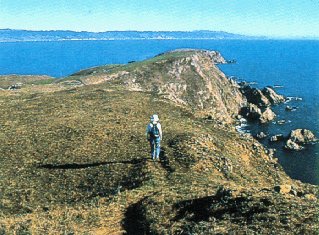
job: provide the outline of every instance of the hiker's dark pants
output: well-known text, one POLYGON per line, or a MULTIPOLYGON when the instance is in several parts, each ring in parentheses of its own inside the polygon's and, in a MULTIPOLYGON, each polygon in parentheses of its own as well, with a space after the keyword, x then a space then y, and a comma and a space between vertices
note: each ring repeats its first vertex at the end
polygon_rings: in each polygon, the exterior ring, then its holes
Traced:
POLYGON ((161 141, 160 137, 155 137, 157 138, 150 138, 151 154, 152 159, 156 159, 155 158, 159 159, 160 151, 160 141, 161 141))

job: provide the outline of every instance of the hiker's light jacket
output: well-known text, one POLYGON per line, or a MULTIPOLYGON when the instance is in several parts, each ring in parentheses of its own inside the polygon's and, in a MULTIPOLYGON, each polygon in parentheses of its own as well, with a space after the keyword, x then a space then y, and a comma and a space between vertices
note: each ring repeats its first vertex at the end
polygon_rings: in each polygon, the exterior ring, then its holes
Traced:
POLYGON ((147 127, 146 132, 147 139, 151 138, 150 137, 150 133, 154 124, 156 124, 159 131, 160 138, 162 139, 162 130, 161 125, 158 121, 157 123, 149 123, 147 127))

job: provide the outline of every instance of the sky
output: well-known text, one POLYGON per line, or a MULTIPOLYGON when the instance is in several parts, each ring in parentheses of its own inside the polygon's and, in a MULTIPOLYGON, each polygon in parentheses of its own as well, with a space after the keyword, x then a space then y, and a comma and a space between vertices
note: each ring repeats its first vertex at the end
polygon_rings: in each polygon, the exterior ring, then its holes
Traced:
POLYGON ((99 32, 115 30, 166 31, 181 31, 204 30, 223 31, 248 35, 283 37, 319 37, 319 0, 193 0, 116 0, 111 1, 107 0, 25 0, 21 1, 13 0, 0 0, 0 28, 39 30, 66 30, 99 32))

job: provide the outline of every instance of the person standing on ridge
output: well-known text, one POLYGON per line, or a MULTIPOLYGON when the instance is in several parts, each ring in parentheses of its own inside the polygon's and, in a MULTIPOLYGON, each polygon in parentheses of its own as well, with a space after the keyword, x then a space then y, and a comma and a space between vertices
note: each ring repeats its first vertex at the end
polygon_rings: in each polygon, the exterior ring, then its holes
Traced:
POLYGON ((150 119, 150 123, 147 126, 146 134, 147 138, 147 139, 150 143, 151 149, 151 156, 153 160, 159 160, 160 150, 160 143, 162 139, 162 130, 161 125, 159 122, 159 118, 157 114, 153 114, 150 119))

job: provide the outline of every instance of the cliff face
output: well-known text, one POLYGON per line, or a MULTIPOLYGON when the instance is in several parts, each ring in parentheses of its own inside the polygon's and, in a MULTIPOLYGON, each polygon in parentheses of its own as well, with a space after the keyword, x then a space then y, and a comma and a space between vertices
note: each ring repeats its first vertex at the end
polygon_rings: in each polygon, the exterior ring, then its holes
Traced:
POLYGON ((212 113, 210 105, 215 105, 230 118, 237 108, 245 101, 232 81, 228 81, 215 67, 210 56, 200 51, 180 51, 159 56, 147 61, 125 65, 112 65, 81 71, 67 80, 57 83, 25 87, 15 91, 0 91, 0 193, 0 234, 12 233, 29 234, 71 233, 78 234, 224 234, 231 233, 262 234, 315 234, 318 230, 318 187, 290 179, 277 162, 272 153, 251 137, 234 132, 232 128, 220 124, 218 115, 209 120, 198 117, 197 113, 207 109, 212 113), (145 139, 145 130, 149 117, 152 113, 158 113, 163 127, 164 136, 160 161, 156 162, 150 160, 148 143, 145 139), (171 80, 175 87, 180 83, 187 87, 179 92, 168 87, 171 80), (182 102, 171 97, 174 93, 182 102), (229 95, 235 91, 234 100, 229 95), (191 88, 200 93, 192 93, 191 88))
POLYGON ((94 71, 91 71, 92 76, 81 79, 86 84, 95 84, 113 80, 126 86, 131 90, 151 92, 173 101, 178 104, 191 108, 203 114, 210 115, 215 119, 222 121, 231 122, 242 106, 246 105, 246 100, 238 89, 238 85, 228 78, 217 68, 215 64, 222 63, 226 63, 225 59, 217 52, 213 51, 183 50, 179 50, 160 55, 149 61, 140 63, 133 63, 126 66, 117 67, 115 70, 110 70, 98 75, 94 75, 94 71))

